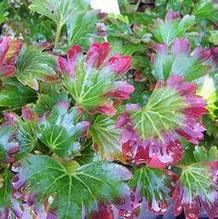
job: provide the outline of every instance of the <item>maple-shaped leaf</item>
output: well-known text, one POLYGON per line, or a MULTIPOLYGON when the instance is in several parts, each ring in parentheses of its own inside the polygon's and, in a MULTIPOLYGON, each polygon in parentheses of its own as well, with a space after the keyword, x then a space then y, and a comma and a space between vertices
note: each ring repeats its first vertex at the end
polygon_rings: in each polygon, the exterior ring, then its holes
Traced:
POLYGON ((89 132, 92 138, 93 144, 94 142, 94 147, 100 154, 100 155, 103 159, 108 158, 121 158, 122 154, 122 146, 120 140, 121 133, 121 129, 115 127, 115 123, 116 123, 114 119, 110 117, 101 116, 97 116, 95 120, 91 126, 89 130, 89 132))
POLYGON ((129 195, 128 186, 123 182, 131 178, 131 173, 125 168, 117 164, 101 161, 92 162, 86 165, 81 166, 77 168, 74 166, 65 166, 49 157, 44 155, 32 155, 22 162, 22 168, 18 175, 19 180, 16 184, 21 184, 25 183, 28 191, 37 194, 37 199, 42 200, 50 195, 53 196, 53 201, 50 207, 49 214, 54 215, 58 218, 80 219, 82 215, 82 208, 85 208, 92 204, 98 205, 98 201, 113 201, 115 202, 121 199, 124 201, 129 195))
POLYGON ((67 54, 67 58, 59 57, 59 69, 63 72, 64 76, 64 82, 67 89, 75 100, 77 105, 90 112, 91 113, 99 112, 105 114, 110 115, 115 113, 115 110, 113 106, 113 99, 120 100, 127 99, 134 90, 133 86, 128 84, 124 81, 118 80, 116 79, 121 75, 122 75, 128 71, 131 65, 131 58, 128 56, 123 56, 119 54, 113 56, 106 60, 107 57, 110 51, 110 47, 109 43, 93 43, 89 50, 85 58, 82 54, 79 46, 74 46, 69 50, 67 54))
POLYGON ((216 218, 218 215, 218 208, 217 210, 218 202, 218 185, 217 180, 218 164, 216 161, 211 163, 195 163, 188 166, 184 167, 177 183, 176 188, 173 195, 173 199, 175 200, 175 209, 174 211, 176 215, 180 214, 183 209, 186 218, 199 218, 201 207, 203 207, 207 213, 210 218, 216 218))
POLYGON ((16 65, 17 69, 16 74, 17 78, 25 85, 29 86, 35 90, 39 90, 38 80, 45 81, 49 81, 56 80, 56 75, 55 70, 56 62, 55 57, 45 52, 43 52, 43 48, 32 46, 23 46, 23 47, 17 59, 16 65))
POLYGON ((199 140, 203 138, 203 133, 204 129, 199 120, 207 111, 205 107, 205 102, 201 97, 196 95, 196 85, 193 83, 184 82, 183 78, 179 76, 173 75, 166 81, 159 81, 156 86, 146 105, 141 106, 133 104, 129 104, 126 108, 127 112, 123 113, 117 121, 117 127, 126 127, 122 134, 123 149, 124 153, 130 156, 131 161, 137 163, 137 164, 145 162, 147 163, 154 162, 152 165, 156 166, 171 164, 178 162, 181 159, 184 152, 179 136, 183 137, 185 140, 194 144, 198 144, 199 140))
POLYGON ((152 27, 151 31, 153 32, 154 36, 159 43, 163 43, 169 46, 170 45, 172 44, 174 40, 178 37, 184 37, 186 33, 195 23, 195 16, 191 15, 186 15, 181 19, 179 15, 177 14, 173 16, 172 16, 170 12, 166 15, 165 21, 161 20, 162 19, 157 19, 152 27))
POLYGON ((14 154, 18 152, 19 148, 18 142, 16 140, 14 136, 16 129, 13 125, 7 124, 2 124, 0 127, 0 161, 3 162, 7 162, 12 163, 15 161, 14 158, 14 154))
POLYGON ((164 44, 157 44, 157 53, 154 59, 153 65, 153 69, 152 74, 158 79, 167 79, 170 75, 175 74, 182 76, 188 81, 192 81, 193 80, 201 77, 204 75, 214 71, 214 64, 207 61, 211 59, 211 51, 208 49, 196 48, 190 55, 190 44, 187 38, 177 38, 170 49, 164 44))
POLYGON ((57 104, 48 116, 46 113, 41 119, 39 123, 39 131, 38 136, 39 140, 45 144, 50 150, 54 152, 58 155, 62 157, 68 157, 79 152, 80 148, 80 145, 77 139, 86 132, 90 124, 86 121, 78 122, 79 110, 76 108, 72 108, 68 111, 69 106, 68 103, 63 101, 57 104))
POLYGON ((146 167, 142 167, 138 169, 137 169, 134 174, 132 178, 129 182, 129 186, 137 192, 139 196, 141 201, 144 196, 145 198, 148 206, 150 210, 154 212, 159 214, 163 214, 166 212, 167 208, 167 201, 170 197, 170 193, 172 192, 172 184, 171 186, 172 177, 163 169, 154 168, 146 167))
POLYGON ((0 107, 7 108, 7 109, 14 108, 20 108, 24 105, 34 102, 37 98, 37 93, 29 87, 25 86, 21 83, 15 79, 10 78, 10 79, 5 80, 3 81, 0 93, 0 107))
POLYGON ((22 45, 21 41, 17 40, 11 40, 10 37, 5 37, 1 39, 0 40, 0 79, 3 79, 12 76, 16 72, 15 61, 18 54, 22 46, 22 45))

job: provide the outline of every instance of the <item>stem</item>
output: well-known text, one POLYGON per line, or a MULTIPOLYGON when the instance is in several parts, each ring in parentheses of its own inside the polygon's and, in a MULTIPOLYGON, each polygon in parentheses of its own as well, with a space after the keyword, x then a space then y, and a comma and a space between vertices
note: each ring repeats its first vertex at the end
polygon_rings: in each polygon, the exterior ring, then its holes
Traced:
POLYGON ((63 25, 64 24, 60 23, 57 25, 57 28, 55 38, 55 43, 54 47, 56 48, 60 39, 61 32, 63 25))

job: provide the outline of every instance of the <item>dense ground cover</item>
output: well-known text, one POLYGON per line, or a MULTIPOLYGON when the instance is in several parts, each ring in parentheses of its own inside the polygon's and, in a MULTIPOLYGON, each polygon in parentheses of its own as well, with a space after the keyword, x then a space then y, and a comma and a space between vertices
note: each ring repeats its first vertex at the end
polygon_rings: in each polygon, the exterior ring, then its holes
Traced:
POLYGON ((40 218, 77 219, 144 219, 156 214, 171 218, 183 214, 188 219, 194 219, 205 213, 210 219, 218 217, 218 73, 218 1, 206 0, 199 1, 189 0, 140 0, 119 0, 121 15, 108 14, 90 8, 89 0, 36 0, 10 1, 2 0, 0 4, 1 37, 0 42, 0 212, 0 218, 21 218, 25 210, 30 209, 30 217, 40 218))

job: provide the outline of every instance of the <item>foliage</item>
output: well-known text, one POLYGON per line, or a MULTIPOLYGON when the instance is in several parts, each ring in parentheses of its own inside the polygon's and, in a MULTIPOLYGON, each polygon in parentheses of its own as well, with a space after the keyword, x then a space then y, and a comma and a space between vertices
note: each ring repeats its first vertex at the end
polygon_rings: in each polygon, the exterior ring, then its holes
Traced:
POLYGON ((155 217, 155 215, 173 218, 183 213, 186 218, 200 218, 203 211, 210 218, 218 218, 218 183, 217 179, 218 167, 218 88, 217 5, 217 1, 207 0, 196 1, 188 0, 158 0, 154 1, 134 0, 119 0, 120 15, 102 13, 98 10, 91 9, 89 0, 37 0, 9 1, 3 0, 0 4, 0 182, 0 218, 22 218, 99 219, 134 219, 155 217))

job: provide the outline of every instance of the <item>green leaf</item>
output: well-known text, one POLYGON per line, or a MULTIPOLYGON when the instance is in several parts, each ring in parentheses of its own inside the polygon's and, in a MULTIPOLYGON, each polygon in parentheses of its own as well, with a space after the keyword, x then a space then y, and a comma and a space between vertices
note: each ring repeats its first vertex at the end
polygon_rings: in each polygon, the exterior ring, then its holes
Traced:
POLYGON ((18 132, 17 137, 19 144, 19 149, 18 153, 15 154, 15 157, 17 161, 22 159, 28 155, 33 150, 36 145, 37 141, 37 124, 33 121, 24 121, 20 120, 18 124, 19 124, 19 128, 18 132))
POLYGON ((170 52, 166 53, 163 54, 158 52, 156 56, 154 61, 152 74, 159 80, 167 79, 170 75, 175 74, 183 76, 187 81, 191 81, 201 77, 207 73, 211 70, 209 66, 201 62, 202 61, 193 56, 191 56, 187 54, 171 54, 170 52))
POLYGON ((39 88, 38 81, 39 80, 47 81, 49 77, 55 77, 56 73, 55 74, 56 60, 52 55, 47 54, 46 52, 42 52, 43 49, 39 47, 29 46, 23 46, 23 47, 17 59, 16 67, 17 67, 16 75, 19 80, 25 85, 27 85, 36 90, 40 89, 39 88))
POLYGON ((208 135, 214 138, 214 140, 218 139, 218 125, 216 124, 216 120, 214 120, 208 115, 207 115, 203 117, 203 124, 205 125, 206 131, 208 135))
POLYGON ((207 108, 209 112, 209 114, 212 120, 215 120, 218 116, 218 76, 215 72, 215 74, 211 76, 208 75, 201 79, 200 84, 197 92, 199 93, 197 94, 201 96, 206 100, 207 104, 207 108))
POLYGON ((3 83, 0 93, 0 107, 9 108, 20 108, 24 105, 34 102, 37 98, 37 95, 35 91, 30 88, 26 86, 25 86, 18 81, 16 80, 11 79, 9 80, 5 80, 3 83))
POLYGON ((2 175, 0 175, 0 214, 1 218, 8 218, 13 219, 20 218, 22 215, 21 205, 18 199, 13 196, 12 185, 12 183, 11 185, 13 175, 12 175, 10 170, 9 169, 5 169, 2 175))
MULTIPOLYGON (((109 34, 109 41, 111 45, 112 49, 112 52, 115 54, 119 53, 124 55, 128 55, 132 56, 133 54, 137 52, 141 52, 145 50, 145 49, 142 44, 137 44, 126 42, 121 39, 117 37, 111 37, 109 34)), ((144 57, 142 57, 143 61, 145 61, 144 57)), ((133 59, 135 57, 134 55, 133 59)))
POLYGON ((83 8, 88 6, 89 0, 42 0, 33 0, 31 5, 29 6, 31 10, 47 17, 54 21, 57 25, 59 24, 63 25, 67 23, 73 14, 82 9, 83 8))
POLYGON ((4 23, 7 19, 7 17, 6 10, 8 6, 6 1, 2 1, 0 4, 0 24, 4 23))
POLYGON ((214 31, 210 31, 210 35, 208 39, 209 41, 210 42, 214 44, 214 45, 218 45, 218 30, 212 30, 214 31))
POLYGON ((51 209, 55 209, 58 219, 81 219, 82 205, 86 207, 88 204, 92 203, 97 204, 97 202, 102 200, 109 201, 115 201, 120 197, 124 198, 128 194, 129 194, 127 185, 121 181, 129 180, 130 175, 129 171, 120 165, 101 161, 89 163, 88 165, 84 165, 76 169, 74 168, 70 170, 57 161, 47 156, 38 156, 34 155, 22 162, 22 168, 19 174, 20 177, 27 182, 28 190, 37 194, 37 198, 40 200, 51 195, 55 194, 51 209))
POLYGON ((73 97, 78 105, 88 111, 96 109, 96 107, 104 105, 107 100, 107 98, 102 94, 105 94, 109 92, 113 86, 114 78, 114 74, 109 73, 106 69, 102 69, 98 70, 99 69, 92 68, 87 71, 85 66, 83 62, 84 62, 83 59, 79 59, 77 63, 75 68, 76 70, 75 77, 72 81, 67 77, 65 77, 65 84, 67 89, 73 97))
POLYGON ((1 176, 0 174, 0 214, 6 208, 10 208, 11 206, 12 190, 11 181, 10 172, 7 170, 5 170, 1 176))
POLYGON ((85 131, 82 123, 78 123, 78 109, 73 108, 67 112, 67 108, 60 106, 56 106, 48 117, 41 121, 39 125, 39 132, 38 137, 44 144, 58 155, 62 157, 68 157, 79 152, 80 148, 80 144, 77 140, 81 135, 85 131))
POLYGON ((97 146, 97 150, 98 150, 100 154, 102 159, 111 158, 111 157, 116 158, 120 158, 120 157, 122 153, 122 146, 120 142, 121 129, 115 128, 115 122, 113 118, 109 117, 101 116, 97 116, 94 122, 91 127, 90 126, 89 132, 92 137, 93 143, 97 146))
POLYGON ((194 152, 193 151, 195 159, 198 162, 204 162, 217 161, 218 159, 218 150, 216 146, 212 146, 210 149, 206 150, 205 147, 201 146, 196 146, 194 152))
POLYGON ((206 19, 210 20, 214 22, 216 22, 218 21, 217 12, 216 4, 211 0, 202 0, 195 4, 195 5, 193 9, 193 15, 194 15, 198 18, 202 19, 206 19))
POLYGON ((12 136, 15 132, 15 127, 7 125, 3 125, 5 126, 0 126, 0 161, 6 161, 9 151, 15 147, 18 147, 17 143, 13 138, 12 140, 12 136))
POLYGON ((203 200, 206 202, 213 203, 213 196, 212 192, 218 189, 217 185, 215 183, 212 179, 212 178, 210 174, 211 171, 209 166, 205 163, 194 163, 184 168, 182 172, 179 180, 186 190, 186 192, 188 200, 192 200, 198 195, 203 200))
POLYGON ((90 39, 88 39, 92 36, 93 38, 97 31, 96 27, 97 19, 97 11, 95 10, 91 10, 93 11, 78 11, 74 13, 67 23, 68 37, 69 45, 75 45, 77 44, 83 46, 81 47, 86 49, 89 47, 90 43, 90 39))
POLYGON ((153 32, 155 37, 158 42, 163 43, 164 43, 169 46, 177 37, 181 37, 185 36, 186 32, 195 24, 195 17, 192 15, 186 15, 179 21, 180 20, 166 21, 164 22, 159 20, 155 25, 151 31, 153 32))
POLYGON ((183 122, 183 115, 182 110, 186 105, 184 99, 178 93, 175 89, 167 87, 155 89, 150 97, 146 106, 142 107, 142 109, 136 112, 131 113, 131 117, 135 123, 135 127, 139 132, 142 138, 146 139, 152 136, 154 137, 158 137, 162 140, 162 131, 170 131, 175 128, 180 127, 183 122))
POLYGON ((142 197, 145 197, 148 204, 151 209, 156 212, 160 212, 161 208, 161 204, 166 203, 166 200, 168 200, 170 196, 170 192, 172 191, 171 180, 172 180, 169 175, 167 175, 165 170, 163 169, 152 168, 146 167, 141 167, 134 173, 133 177, 129 182, 129 186, 134 189, 135 188, 137 192, 139 192, 142 197))
POLYGON ((34 111, 39 115, 42 116, 45 112, 52 111, 55 105, 62 101, 64 101, 69 102, 68 93, 67 94, 66 90, 62 89, 61 90, 57 87, 53 85, 50 88, 42 93, 38 94, 38 99, 34 107, 34 111))

